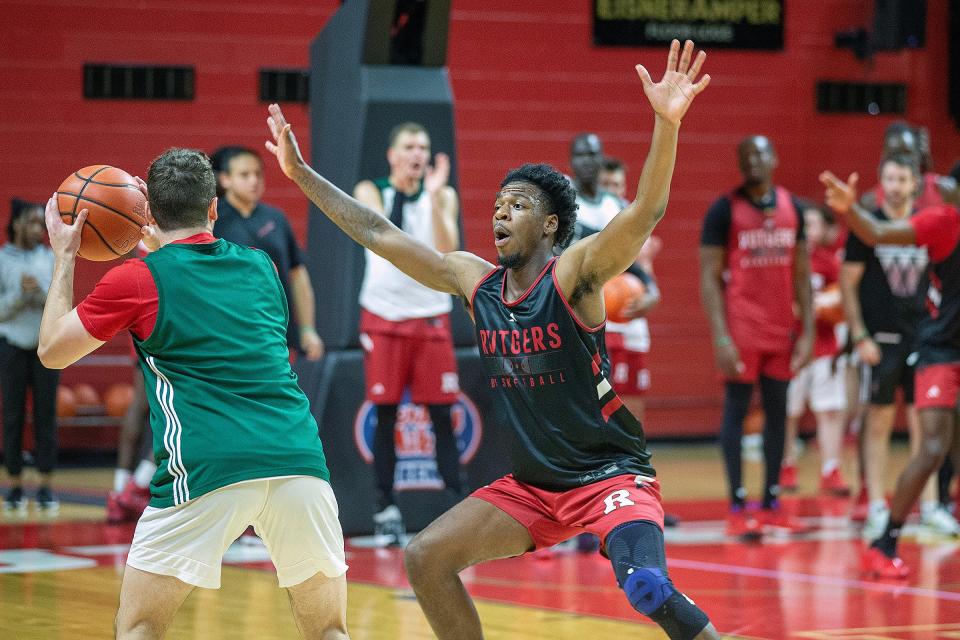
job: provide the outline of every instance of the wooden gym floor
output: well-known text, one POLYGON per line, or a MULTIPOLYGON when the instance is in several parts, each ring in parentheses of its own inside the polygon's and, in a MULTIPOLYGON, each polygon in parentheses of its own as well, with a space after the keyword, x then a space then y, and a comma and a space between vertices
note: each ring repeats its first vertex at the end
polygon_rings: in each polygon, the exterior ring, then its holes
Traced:
MULTIPOLYGON (((849 500, 816 496, 817 453, 807 452, 801 468, 801 492, 785 501, 792 510, 820 527, 813 534, 769 539, 749 546, 723 536, 725 482, 716 444, 654 445, 667 511, 681 516, 681 526, 667 531, 669 565, 674 582, 709 614, 727 638, 884 640, 960 638, 960 541, 939 538, 912 527, 902 545, 903 556, 915 570, 907 582, 864 580, 858 571, 861 543, 858 526, 848 519, 849 500)), ((0 638, 21 640, 110 638, 124 559, 134 526, 103 525, 103 498, 113 476, 110 468, 60 471, 56 483, 64 506, 56 520, 41 520, 32 509, 28 518, 0 521, 0 638)), ((462 578, 477 601, 488 640, 584 640, 596 638, 664 638, 662 632, 630 609, 614 581, 608 562, 597 556, 561 550, 548 559, 527 556, 492 563, 466 571, 462 578)), ((276 639, 297 637, 285 594, 279 589, 263 547, 235 544, 226 554, 221 591, 196 589, 180 612, 168 639, 276 639)), ((426 639, 433 637, 406 582, 400 552, 349 546, 349 628, 353 640, 426 639)), ((905 460, 905 446, 895 445, 890 482, 905 460)), ((754 494, 759 483, 759 466, 749 464, 745 470, 754 494)))

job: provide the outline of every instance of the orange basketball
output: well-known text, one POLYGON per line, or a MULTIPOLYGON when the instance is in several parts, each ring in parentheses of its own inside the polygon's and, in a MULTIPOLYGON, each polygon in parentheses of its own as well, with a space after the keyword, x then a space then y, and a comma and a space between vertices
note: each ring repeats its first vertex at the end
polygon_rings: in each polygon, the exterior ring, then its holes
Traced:
POLYGON ((120 417, 124 416, 133 398, 133 390, 131 385, 126 383, 115 384, 108 388, 103 397, 106 412, 107 416, 120 417))
POLYGON ((606 309, 607 319, 613 322, 626 322, 631 319, 622 315, 625 308, 631 301, 643 295, 646 289, 642 281, 635 275, 625 272, 608 281, 603 288, 604 300, 606 309))
POLYGON ((84 407, 94 406, 100 404, 100 399, 99 395, 93 386, 87 383, 79 383, 72 388, 75 395, 77 406, 84 407))
POLYGON ((845 318, 839 286, 837 283, 832 283, 822 289, 814 294, 814 310, 816 319, 834 325, 843 322, 845 318))
POLYGON ((79 256, 93 261, 107 261, 123 256, 135 247, 141 238, 141 227, 145 225, 145 199, 132 176, 122 170, 106 165, 92 165, 78 170, 64 180, 57 192, 58 206, 63 221, 72 224, 76 216, 84 208, 88 209, 88 216, 83 229, 79 256))
POLYGON ((73 391, 68 387, 62 385, 57 387, 56 400, 56 413, 57 417, 72 417, 76 415, 76 397, 73 391))

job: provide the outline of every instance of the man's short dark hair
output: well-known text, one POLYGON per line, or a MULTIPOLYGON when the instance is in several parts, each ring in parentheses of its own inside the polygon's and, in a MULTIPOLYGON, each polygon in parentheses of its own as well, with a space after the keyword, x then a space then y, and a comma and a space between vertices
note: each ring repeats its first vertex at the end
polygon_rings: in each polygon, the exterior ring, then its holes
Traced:
POLYGON ((15 197, 11 199, 11 213, 7 227, 7 240, 12 243, 14 240, 14 225, 17 220, 31 210, 38 208, 43 209, 43 204, 32 202, 15 197))
POLYGON ((216 180, 209 158, 201 151, 189 149, 170 148, 152 161, 148 171, 147 181, 151 213, 162 231, 206 226, 208 206, 216 194, 216 180))
POLYGON ((602 170, 609 172, 626 171, 626 166, 620 159, 612 157, 604 157, 602 164, 602 170))
POLYGON ((388 148, 392 148, 401 134, 409 132, 415 134, 423 133, 429 138, 429 134, 426 128, 422 125, 418 123, 409 121, 398 124, 391 129, 388 139, 388 148))
POLYGON ((255 157, 262 163, 262 159, 258 152, 251 148, 242 146, 231 145, 221 147, 215 150, 209 158, 214 171, 218 173, 229 173, 230 169, 230 162, 235 158, 244 155, 249 155, 255 157))
POLYGON ((501 189, 508 184, 518 182, 528 183, 537 187, 548 199, 547 212, 558 216, 558 226, 554 240, 554 246, 565 248, 569 242, 574 230, 577 214, 576 192, 567 177, 550 165, 544 164, 532 164, 528 163, 510 171, 500 185, 501 189))
POLYGON ((878 174, 882 174, 883 167, 888 163, 892 163, 902 167, 909 168, 915 177, 919 178, 921 173, 918 156, 912 153, 893 153, 882 158, 878 169, 878 174))

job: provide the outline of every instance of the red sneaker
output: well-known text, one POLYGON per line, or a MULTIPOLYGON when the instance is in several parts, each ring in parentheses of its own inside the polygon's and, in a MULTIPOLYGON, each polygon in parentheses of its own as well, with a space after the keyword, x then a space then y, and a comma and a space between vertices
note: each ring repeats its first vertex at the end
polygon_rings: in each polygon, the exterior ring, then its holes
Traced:
POLYGON ((113 491, 109 491, 106 502, 106 521, 110 524, 118 524, 128 521, 128 514, 126 510, 118 504, 118 497, 121 492, 113 491))
POLYGON ((775 507, 761 510, 760 515, 761 524, 764 529, 771 529, 778 532, 785 532, 791 534, 807 533, 813 530, 813 528, 786 511, 781 505, 775 507))
POLYGON ((845 497, 849 496, 851 492, 850 488, 845 482, 838 467, 828 474, 821 476, 820 487, 820 493, 838 497, 845 497))
POLYGON ((797 478, 797 469, 796 465, 782 465, 779 478, 779 485, 781 489, 786 492, 794 492, 798 489, 797 478))
POLYGON ((851 509, 850 519, 855 522, 863 522, 867 520, 869 513, 869 501, 867 492, 865 487, 862 487, 851 509))
POLYGON ((148 505, 150 498, 150 492, 148 488, 140 488, 131 479, 125 486, 122 492, 117 496, 116 501, 118 505, 128 512, 134 515, 132 519, 138 519, 148 505))
POLYGON ((868 577, 892 579, 903 579, 909 576, 910 570, 899 557, 890 558, 878 549, 874 547, 868 547, 861 557, 862 572, 868 577))
POLYGON ((762 534, 762 529, 761 524, 754 514, 748 512, 744 509, 734 509, 729 512, 727 517, 726 536, 736 537, 748 541, 754 541, 759 540, 762 534))

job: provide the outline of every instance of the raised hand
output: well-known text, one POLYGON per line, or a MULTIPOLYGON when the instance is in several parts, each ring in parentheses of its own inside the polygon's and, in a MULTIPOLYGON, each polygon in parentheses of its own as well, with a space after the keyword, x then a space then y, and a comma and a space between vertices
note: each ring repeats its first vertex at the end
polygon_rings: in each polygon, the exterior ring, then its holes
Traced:
POLYGON ((71 258, 75 257, 79 249, 81 241, 81 232, 88 214, 88 209, 82 209, 75 219, 72 225, 64 223, 60 214, 56 192, 47 202, 45 210, 45 221, 52 251, 59 258, 71 258))
POLYGON ((424 189, 429 193, 436 193, 448 185, 450 170, 450 157, 443 153, 437 153, 434 158, 434 164, 427 167, 426 173, 424 179, 424 189))
POLYGON ((268 151, 277 157, 282 171, 287 177, 292 179, 297 172, 306 166, 301 154, 290 124, 285 119, 280 108, 277 104, 271 104, 268 108, 270 115, 267 120, 273 141, 266 141, 265 145, 268 151))
POLYGON ((823 171, 819 177, 820 181, 826 188, 825 200, 827 205, 838 215, 845 215, 850 211, 856 201, 857 195, 858 174, 855 172, 850 175, 847 182, 842 181, 829 171, 823 171))
POLYGON ((636 65, 637 72, 643 84, 643 89, 654 111, 661 117, 673 123, 679 123, 695 97, 707 87, 710 81, 710 74, 704 74, 700 80, 696 81, 706 56, 705 52, 701 50, 692 62, 694 45, 690 40, 685 41, 681 55, 679 40, 672 40, 666 70, 660 82, 654 83, 644 65, 636 65))

